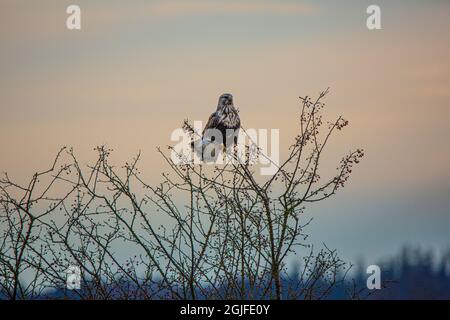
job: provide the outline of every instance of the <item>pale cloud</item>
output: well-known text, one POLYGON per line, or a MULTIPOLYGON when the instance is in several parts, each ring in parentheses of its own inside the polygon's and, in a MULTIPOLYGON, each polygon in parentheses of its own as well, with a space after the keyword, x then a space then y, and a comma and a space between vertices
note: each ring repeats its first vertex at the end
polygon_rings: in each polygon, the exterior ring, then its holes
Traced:
POLYGON ((109 28, 114 25, 122 26, 124 23, 144 21, 155 22, 175 18, 197 17, 201 16, 204 17, 220 15, 226 15, 230 16, 243 15, 251 16, 258 15, 285 16, 302 15, 302 16, 319 14, 320 10, 318 6, 300 2, 268 1, 225 1, 197 0, 189 1, 175 0, 173 1, 157 1, 125 6, 122 3, 114 5, 107 3, 100 5, 96 3, 87 14, 88 19, 91 19, 92 25, 109 28), (106 5, 109 10, 104 10, 106 5))
MULTIPOLYGON (((411 95, 427 98, 450 98, 450 64, 445 57, 440 59, 436 59, 432 62, 424 62, 412 69, 410 73, 411 78, 417 83, 417 87, 411 89, 411 95)), ((448 108, 450 106, 446 105, 444 107, 448 108)))
POLYGON ((0 38, 3 43, 11 41, 22 42, 33 40, 41 40, 45 38, 52 38, 60 34, 65 31, 65 8, 62 2, 56 5, 45 1, 32 3, 32 2, 16 0, 17 1, 8 0, 2 1, 0 12, 0 38))
POLYGON ((276 1, 201 1, 172 1, 168 2, 164 1, 160 1, 150 5, 148 11, 151 15, 162 16, 208 15, 209 14, 265 14, 288 15, 309 15, 317 12, 318 8, 314 6, 301 3, 295 3, 276 1))
MULTIPOLYGON (((232 15, 270 15, 274 16, 299 15, 314 15, 320 11, 318 6, 300 2, 268 1, 221 1, 203 0, 183 1, 179 0, 169 1, 95 1, 79 0, 75 2, 81 7, 82 19, 82 29, 88 31, 91 37, 100 36, 118 29, 126 27, 131 23, 146 21, 156 23, 167 19, 197 16, 232 15)), ((72 3, 68 1, 55 2, 47 0, 35 2, 16 0, 5 0, 0 11, 0 20, 2 24, 0 31, 0 38, 3 42, 12 43, 18 43, 31 41, 40 42, 47 40, 54 41, 69 34, 64 21, 67 17, 66 7, 72 3)))

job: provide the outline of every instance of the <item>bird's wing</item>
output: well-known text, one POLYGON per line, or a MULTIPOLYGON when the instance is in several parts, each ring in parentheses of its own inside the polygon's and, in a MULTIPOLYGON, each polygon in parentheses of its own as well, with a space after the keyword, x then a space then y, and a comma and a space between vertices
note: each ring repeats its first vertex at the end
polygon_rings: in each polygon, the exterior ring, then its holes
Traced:
POLYGON ((203 135, 207 129, 212 129, 217 128, 221 120, 221 119, 220 115, 216 112, 214 112, 209 118, 207 123, 203 131, 203 135))
POLYGON ((236 114, 236 125, 234 129, 237 130, 235 129, 240 129, 241 125, 240 118, 238 114, 236 114))

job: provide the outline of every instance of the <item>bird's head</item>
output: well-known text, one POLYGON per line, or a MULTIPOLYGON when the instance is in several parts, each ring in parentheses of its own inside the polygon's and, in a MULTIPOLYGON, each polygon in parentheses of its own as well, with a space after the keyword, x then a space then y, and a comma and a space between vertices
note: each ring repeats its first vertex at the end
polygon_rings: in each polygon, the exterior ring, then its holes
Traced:
POLYGON ((218 109, 221 109, 225 107, 232 106, 233 106, 233 98, 232 94, 227 93, 223 93, 219 98, 218 105, 218 109))

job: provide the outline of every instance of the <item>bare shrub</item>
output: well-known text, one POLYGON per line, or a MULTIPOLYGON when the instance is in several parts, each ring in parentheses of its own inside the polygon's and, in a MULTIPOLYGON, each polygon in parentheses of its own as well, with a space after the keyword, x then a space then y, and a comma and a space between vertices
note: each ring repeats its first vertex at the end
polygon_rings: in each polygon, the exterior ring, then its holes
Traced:
MULTIPOLYGON (((138 167, 140 155, 119 169, 109 163, 111 151, 105 147, 96 148, 98 155, 96 162, 86 167, 80 165, 72 149, 62 148, 50 169, 34 175, 29 183, 23 186, 13 182, 6 173, 0 180, 0 221, 2 230, 0 240, 0 294, 7 299, 31 299, 51 294, 50 288, 61 288, 63 296, 85 299, 322 299, 327 297, 336 285, 343 283, 348 265, 338 258, 335 250, 326 249, 303 256, 302 269, 294 279, 288 274, 287 259, 300 248, 307 248, 305 228, 311 221, 303 217, 308 204, 329 198, 345 185, 354 167, 364 155, 360 148, 345 155, 331 178, 324 180, 319 175, 319 161, 332 135, 349 124, 341 117, 326 124, 322 118, 326 91, 313 101, 310 97, 301 98, 298 134, 289 149, 288 157, 278 168, 275 174, 264 179, 256 173, 253 164, 238 161, 220 165, 197 165, 191 162, 175 163, 162 149, 157 150, 171 168, 157 187, 144 181, 138 167), (69 265, 80 266, 82 273, 82 289, 69 292, 65 290, 66 270, 69 265), (118 254, 119 249, 127 254, 118 254)), ((190 123, 185 123, 186 130, 191 131, 190 123)))

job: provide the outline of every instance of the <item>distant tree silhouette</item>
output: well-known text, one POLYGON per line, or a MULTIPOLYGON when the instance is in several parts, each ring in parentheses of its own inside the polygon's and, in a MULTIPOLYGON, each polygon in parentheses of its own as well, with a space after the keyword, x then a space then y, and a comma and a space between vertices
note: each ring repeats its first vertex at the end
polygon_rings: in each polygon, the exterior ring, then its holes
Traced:
POLYGON ((450 249, 440 255, 435 254, 430 250, 426 250, 405 245, 398 255, 381 262, 380 266, 382 270, 383 278, 395 280, 389 286, 387 290, 381 290, 377 294, 369 298, 378 299, 393 299, 410 300, 425 299, 446 300, 450 299, 450 249))

